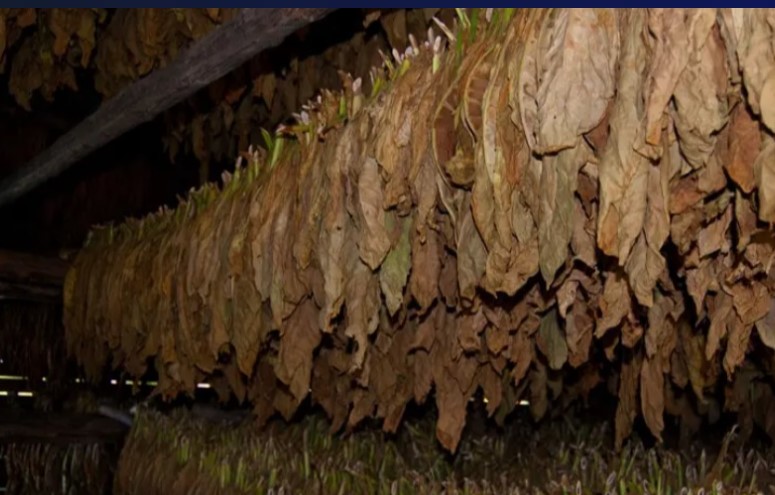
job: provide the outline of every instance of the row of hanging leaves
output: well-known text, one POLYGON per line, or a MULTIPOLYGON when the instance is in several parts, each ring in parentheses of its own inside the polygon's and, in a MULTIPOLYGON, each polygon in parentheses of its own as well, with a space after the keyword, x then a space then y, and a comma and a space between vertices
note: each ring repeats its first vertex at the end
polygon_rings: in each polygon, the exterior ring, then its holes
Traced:
POLYGON ((775 434, 765 412, 775 397, 766 379, 772 376, 775 323, 772 222, 775 217, 775 12, 751 9, 560 9, 459 11, 459 26, 410 45, 371 73, 373 91, 363 95, 361 80, 345 76, 344 92, 326 92, 303 108, 295 124, 265 135, 267 153, 253 153, 223 183, 194 190, 177 208, 95 230, 68 275, 65 291, 65 319, 68 347, 95 379, 109 362, 139 377, 152 359, 161 376, 157 393, 167 397, 194 392, 197 381, 206 379, 226 397, 251 401, 261 422, 278 412, 288 419, 308 395, 328 412, 334 430, 356 425, 367 416, 382 418, 387 432, 397 429, 407 403, 434 398, 438 407, 437 438, 454 452, 465 423, 467 401, 481 389, 490 414, 500 421, 525 397, 536 420, 557 411, 604 383, 617 398, 616 443, 620 447, 640 414, 657 439, 662 435, 665 414, 678 416, 687 430, 727 409, 775 434))

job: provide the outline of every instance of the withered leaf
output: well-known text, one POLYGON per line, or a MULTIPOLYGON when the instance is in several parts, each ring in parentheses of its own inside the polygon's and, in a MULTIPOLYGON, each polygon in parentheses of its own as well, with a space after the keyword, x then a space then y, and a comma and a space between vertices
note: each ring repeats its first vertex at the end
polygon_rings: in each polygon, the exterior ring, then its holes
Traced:
POLYGON ((279 353, 279 357, 275 370, 278 379, 287 384, 297 404, 308 394, 311 375, 313 350, 320 344, 321 334, 317 324, 317 310, 309 299, 296 308, 288 320, 285 328, 283 329, 279 353))
POLYGON ((726 238, 726 234, 732 219, 732 208, 728 206, 723 215, 706 227, 701 230, 697 241, 699 250, 699 256, 705 257, 715 253, 723 249, 729 242, 726 238))
POLYGON ((595 336, 599 338, 603 337, 608 330, 617 326, 621 322, 624 317, 628 315, 631 309, 631 305, 630 294, 627 281, 622 272, 616 271, 609 273, 604 286, 603 297, 600 303, 600 308, 602 315, 598 321, 595 332, 595 336))
POLYGON ((640 383, 640 394, 641 406, 645 421, 653 435, 661 442, 662 438, 661 434, 664 428, 664 378, 660 356, 645 359, 641 370, 640 383))
POLYGON ((384 197, 379 170, 379 165, 373 157, 367 157, 364 161, 358 181, 358 195, 361 212, 364 220, 364 224, 358 243, 361 258, 374 271, 385 258, 391 246, 390 239, 385 224, 385 217, 383 207, 384 197))
POLYGON ((568 257, 568 248, 572 235, 575 209, 574 196, 576 189, 579 169, 584 162, 585 152, 584 143, 580 142, 573 150, 565 150, 556 155, 549 157, 544 157, 541 180, 541 204, 539 227, 539 254, 541 273, 548 286, 552 284, 556 272, 566 261, 568 257))
POLYGON ((548 388, 548 377, 546 368, 539 360, 535 364, 535 368, 531 370, 529 376, 530 398, 530 411, 534 420, 539 420, 544 417, 549 407, 548 388))
POLYGON ((709 32, 715 21, 716 9, 653 9, 648 12, 648 27, 653 37, 655 54, 652 59, 646 86, 646 102, 647 141, 651 144, 659 144, 661 136, 662 115, 675 90, 679 80, 693 54, 702 49, 709 32))
POLYGON ((767 136, 762 148, 753 165, 756 183, 758 191, 759 205, 758 215, 760 220, 767 222, 775 222, 775 137, 767 136))
POLYGON ((548 15, 541 30, 539 43, 532 46, 540 52, 533 55, 537 60, 537 80, 541 82, 533 98, 539 120, 537 129, 526 126, 526 133, 535 133, 535 146, 531 141, 531 148, 541 154, 575 146, 578 137, 594 128, 602 119, 610 98, 614 95, 615 69, 619 53, 619 32, 616 12, 611 9, 560 9, 548 15), (583 85, 575 84, 571 81, 584 81, 583 85))
POLYGON ((411 263, 411 248, 409 235, 412 227, 412 217, 404 217, 399 224, 399 233, 398 241, 388 254, 380 269, 380 286, 385 297, 386 305, 389 312, 392 316, 397 312, 404 298, 404 289, 406 285, 411 263))
POLYGON ((619 382, 618 395, 619 395, 615 419, 615 447, 618 451, 622 448, 624 441, 631 433, 634 421, 637 415, 638 407, 639 380, 643 358, 640 353, 636 353, 622 362, 619 382))
POLYGON ((736 315, 733 312, 729 317, 729 326, 726 352, 724 356, 723 365, 728 377, 732 377, 735 371, 743 361, 747 352, 753 324, 746 324, 736 315))
POLYGON ((756 322, 756 326, 759 337, 764 344, 772 349, 775 349, 775 299, 770 297, 769 308, 767 315, 762 319, 756 322))
POLYGON ((759 124, 752 118, 745 105, 739 104, 734 110, 731 118, 729 140, 729 160, 724 163, 725 168, 731 179, 746 193, 751 193, 755 185, 754 163, 761 149, 761 140, 759 124))
POLYGON ((647 158, 635 151, 642 137, 641 128, 642 115, 640 109, 644 82, 643 77, 646 60, 645 48, 641 35, 646 20, 644 12, 632 11, 629 15, 628 23, 624 29, 624 39, 617 88, 618 94, 611 112, 611 133, 602 154, 599 167, 600 187, 600 207, 598 221, 597 244, 604 253, 618 258, 621 265, 625 262, 635 241, 643 228, 647 204, 647 189, 650 163, 647 158))
POLYGON ((462 223, 459 227, 460 231, 458 235, 457 258, 457 269, 459 289, 461 297, 469 300, 473 300, 476 290, 476 288, 484 273, 487 256, 485 246, 474 224, 471 214, 465 214, 461 219, 462 223))
POLYGON ((436 402, 439 412, 439 416, 436 428, 436 436, 444 447, 453 452, 456 450, 465 423, 466 409, 466 398, 453 377, 446 372, 442 377, 435 377, 436 389, 436 402))
POLYGON ((347 325, 345 329, 345 335, 350 338, 354 338, 357 344, 357 349, 353 357, 353 369, 360 369, 364 360, 368 342, 368 337, 376 330, 379 323, 380 294, 377 279, 370 269, 360 259, 355 262, 355 267, 345 289, 347 301, 346 305, 347 325))
POLYGON ((550 368, 554 370, 562 369, 568 357, 568 349, 565 336, 560 326, 556 308, 553 308, 542 318, 538 333, 537 342, 539 348, 546 357, 550 368))

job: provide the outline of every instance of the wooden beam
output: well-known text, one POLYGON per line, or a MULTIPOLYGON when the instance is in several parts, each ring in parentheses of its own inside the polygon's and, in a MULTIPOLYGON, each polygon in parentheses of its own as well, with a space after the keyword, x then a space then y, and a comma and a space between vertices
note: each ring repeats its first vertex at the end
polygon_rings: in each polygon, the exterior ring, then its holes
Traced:
POLYGON ((242 9, 236 17, 196 42, 168 65, 133 83, 112 98, 104 102, 97 111, 59 139, 50 147, 0 183, 0 206, 6 205, 49 179, 56 177, 72 165, 124 133, 153 118, 239 66, 263 50, 277 45, 293 32, 336 9, 327 8, 301 9, 267 8, 263 9, 242 9))
POLYGON ((40 285, 61 286, 69 266, 68 262, 58 258, 41 256, 31 254, 0 250, 0 281, 31 285, 40 285))
POLYGON ((44 303, 51 303, 62 304, 62 286, 56 286, 40 285, 19 283, 7 282, 0 280, 0 301, 20 301, 44 303))
POLYGON ((53 257, 48 257, 10 251, 0 250, 0 301, 9 300, 61 303, 62 297, 62 287, 69 265, 67 261, 53 257))

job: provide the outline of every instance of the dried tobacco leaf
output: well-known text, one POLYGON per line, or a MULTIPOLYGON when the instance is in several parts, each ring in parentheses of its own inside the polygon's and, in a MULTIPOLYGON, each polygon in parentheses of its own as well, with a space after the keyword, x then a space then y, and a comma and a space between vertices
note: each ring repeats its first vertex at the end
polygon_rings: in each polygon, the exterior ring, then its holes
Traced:
POLYGON ((536 341, 539 348, 547 359, 550 368, 554 370, 561 370, 568 358, 568 348, 565 335, 560 326, 556 308, 553 309, 542 318, 536 341))

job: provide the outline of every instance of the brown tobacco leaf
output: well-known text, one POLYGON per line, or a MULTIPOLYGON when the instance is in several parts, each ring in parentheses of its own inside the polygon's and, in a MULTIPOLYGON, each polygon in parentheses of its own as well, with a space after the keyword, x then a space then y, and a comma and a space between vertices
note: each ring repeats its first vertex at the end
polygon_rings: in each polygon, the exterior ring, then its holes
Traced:
POLYGON ((342 163, 355 155, 353 147, 357 145, 355 132, 345 132, 339 135, 338 145, 329 147, 329 153, 339 156, 326 170, 327 180, 324 187, 328 186, 329 201, 328 206, 323 214, 318 251, 319 262, 324 279, 325 301, 321 310, 321 316, 320 327, 327 332, 331 331, 331 320, 339 314, 344 300, 344 291, 346 280, 346 274, 343 270, 347 253, 345 249, 347 239, 351 236, 349 229, 350 225, 345 206, 345 184, 341 177, 342 171, 342 163))
POLYGON ((360 206, 360 210, 364 223, 358 244, 361 258, 373 271, 381 264, 391 247, 391 243, 385 224, 385 217, 383 208, 384 198, 378 163, 372 157, 367 157, 364 161, 358 181, 358 195, 360 206))
MULTIPOLYGON (((536 44, 529 45, 528 50, 534 49, 538 51, 527 56, 536 59, 537 73, 533 77, 540 82, 535 94, 520 96, 523 110, 529 105, 538 118, 537 127, 524 125, 532 150, 540 154, 554 152, 577 145, 578 137, 594 128, 602 120, 610 98, 614 95, 615 69, 619 53, 619 32, 616 12, 612 9, 558 9, 545 18, 536 44), (575 84, 571 81, 584 81, 583 85, 575 84)), ((523 122, 530 122, 523 114, 523 122)), ((532 66, 526 64, 525 69, 530 70, 532 66)))
POLYGON ((654 40, 653 52, 648 77, 645 82, 646 110, 646 139, 649 144, 659 145, 662 132, 662 116, 692 55, 703 48, 709 32, 715 22, 716 9, 653 9, 648 12, 648 28, 654 40))
POLYGON ((725 246, 729 246, 729 242, 727 238, 727 231, 731 223, 732 217, 732 207, 727 207, 723 215, 706 227, 701 230, 697 242, 700 257, 706 257, 720 251, 726 251, 725 246))
POLYGON ((734 33, 737 40, 736 48, 746 92, 747 102, 755 115, 764 115, 765 109, 762 108, 762 99, 765 103, 771 100, 766 99, 764 90, 773 87, 771 82, 773 68, 775 68, 775 50, 771 42, 772 37, 773 13, 767 9, 744 9, 733 12, 731 29, 734 33))
POLYGON ((738 243, 736 247, 739 252, 743 250, 750 244, 752 235, 756 231, 757 225, 757 218, 756 213, 750 200, 743 196, 740 191, 736 191, 735 204, 735 217, 737 228, 738 243))
POLYGON ((647 204, 648 177, 650 164, 648 159, 635 151, 642 139, 640 130, 642 118, 640 107, 644 82, 643 77, 646 61, 646 51, 640 34, 645 27, 645 13, 640 10, 627 13, 628 19, 624 26, 624 38, 617 89, 618 93, 610 117, 611 133, 602 154, 599 169, 600 191, 600 208, 598 221, 597 244, 604 253, 618 258, 620 264, 624 264, 644 224, 647 204))
POLYGON ((688 21, 697 23, 689 26, 688 34, 691 38, 687 47, 690 51, 686 66, 679 70, 679 76, 673 92, 673 101, 675 110, 672 114, 676 132, 680 138, 680 145, 682 154, 690 165, 697 170, 707 165, 715 148, 718 132, 726 124, 728 112, 727 103, 727 87, 728 79, 727 62, 723 45, 718 29, 714 28, 716 14, 714 9, 709 9, 698 14, 688 21))
POLYGON ((645 218, 643 234, 639 237, 624 267, 628 274, 631 288, 639 303, 649 308, 653 303, 653 291, 660 276, 666 268, 666 261, 660 252, 670 233, 670 216, 668 210, 668 186, 670 178, 670 154, 665 151, 657 167, 649 167, 648 177, 647 210, 645 218))
POLYGON ((533 419, 537 421, 544 417, 549 407, 548 388, 548 377, 546 368, 539 360, 535 364, 535 368, 530 371, 529 377, 530 399, 530 409, 533 419))
POLYGON ((676 181, 670 188, 669 207, 670 214, 679 215, 686 212, 700 203, 703 199, 705 195, 699 188, 699 176, 695 173, 676 181))
POLYGON ((566 321, 566 335, 568 346, 568 362, 572 367, 576 368, 588 362, 589 354, 593 338, 594 330, 594 318, 589 309, 583 305, 573 307, 570 316, 566 321))
POLYGON ((729 160, 724 163, 725 168, 731 179, 746 193, 751 193, 755 186, 754 163, 761 149, 761 143, 760 126, 751 116, 744 104, 738 104, 734 111, 731 118, 729 139, 730 155, 729 160))
POLYGON ((732 287, 733 305, 742 323, 746 325, 750 325, 763 318, 768 314, 771 299, 768 291, 763 284, 753 281, 750 285, 746 284, 737 284, 732 287))
POLYGON ((456 449, 465 424, 466 410, 466 404, 467 400, 463 393, 459 387, 457 382, 449 373, 445 373, 442 377, 435 377, 436 389, 436 402, 439 412, 439 416, 436 428, 436 436, 443 446, 450 451, 454 452, 456 449))
POLYGON ((753 165, 754 169, 755 179, 758 191, 759 206, 758 215, 760 220, 771 223, 775 221, 775 137, 767 136, 762 148, 753 165))
POLYGON ((732 298, 724 292, 720 292, 715 298, 713 311, 709 315, 710 325, 705 353, 706 359, 711 360, 715 355, 720 345, 721 340, 726 336, 727 330, 727 323, 734 307, 732 298))
POLYGON ((601 317, 597 322, 595 335, 598 339, 604 336, 608 330, 617 326, 631 312, 631 305, 630 294, 627 281, 622 272, 617 270, 609 273, 605 283, 602 300, 600 302, 601 317))
POLYGON ((544 157, 541 180, 541 208, 539 216, 539 254, 541 273, 548 287, 552 283, 556 272, 568 259, 568 246, 572 238, 575 208, 574 199, 579 170, 584 163, 587 151, 584 142, 580 142, 575 148, 562 151, 556 155, 544 157))
POLYGON ((471 352, 481 350, 482 346, 480 336, 486 325, 487 321, 481 310, 473 314, 469 314, 461 315, 456 318, 457 326, 457 336, 460 347, 465 351, 471 352))
POLYGON ((512 336, 508 351, 508 356, 510 361, 515 364, 512 373, 514 384, 521 382, 527 374, 534 357, 533 342, 529 337, 525 331, 519 331, 512 336))
POLYGON ((348 280, 345 292, 347 300, 346 314, 347 318, 347 325, 344 332, 347 337, 355 339, 358 347, 353 356, 352 369, 360 369, 363 364, 368 346, 368 338, 377 328, 379 321, 380 295, 378 281, 369 268, 360 259, 355 262, 356 266, 352 272, 352 277, 348 280))
POLYGON ((424 243, 419 235, 412 236, 412 245, 411 250, 412 256, 409 280, 409 290, 423 312, 432 306, 439 294, 439 282, 442 266, 442 257, 437 234, 431 231, 426 235, 424 243))
POLYGON ((568 348, 565 336, 560 326, 556 308, 553 309, 542 318, 536 341, 538 347, 547 359, 550 368, 554 370, 560 370, 568 359, 568 348))
POLYGON ((775 349, 775 298, 770 298, 768 313, 764 318, 756 322, 756 326, 759 337, 762 342, 771 349, 775 349))
POLYGON ((619 380, 618 402, 615 419, 615 447, 618 451, 622 448, 624 441, 631 433, 634 421, 637 415, 638 407, 638 400, 639 380, 643 358, 638 351, 622 362, 619 380))
POLYGON ((457 271, 460 296, 470 301, 474 298, 476 289, 484 273, 486 260, 486 248, 473 222, 473 217, 469 214, 464 214, 460 221, 459 228, 457 251, 457 271))
POLYGON ((275 370, 278 379, 287 385, 297 404, 301 402, 308 393, 311 376, 313 352, 321 340, 321 334, 317 324, 317 310, 311 301, 307 300, 296 308, 287 322, 287 326, 283 329, 278 359, 275 370))
POLYGON ((390 314, 394 315, 398 310, 404 298, 403 294, 409 274, 411 262, 411 247, 409 238, 413 222, 411 217, 404 217, 398 225, 398 238, 396 243, 388 254, 380 269, 380 286, 385 297, 386 305, 390 314))
POLYGON ((579 288, 579 281, 571 278, 568 278, 558 290, 556 294, 558 305, 559 314, 563 318, 567 317, 568 310, 576 300, 578 288, 579 288))
POLYGON ((507 330, 499 328, 497 325, 488 325, 485 331, 485 338, 487 347, 491 354, 496 355, 500 354, 509 344, 509 334, 507 330))
POLYGON ((663 442, 661 434, 664 428, 664 375, 662 369, 661 358, 657 356, 650 358, 645 358, 641 371, 640 380, 640 398, 644 419, 652 434, 656 437, 659 442, 663 442))
POLYGON ((434 341, 437 328, 442 328, 445 323, 445 317, 444 310, 436 305, 429 313, 422 317, 416 329, 416 333, 410 349, 422 349, 430 353, 434 341))
POLYGON ((772 69, 762 87, 762 93, 760 102, 760 106, 762 121, 770 130, 771 132, 775 132, 775 73, 772 69))
POLYGON ((743 361, 747 352, 751 333, 753 325, 744 324, 740 317, 732 313, 729 317, 729 328, 726 352, 724 356, 723 365, 728 377, 732 377, 735 371, 743 361))

